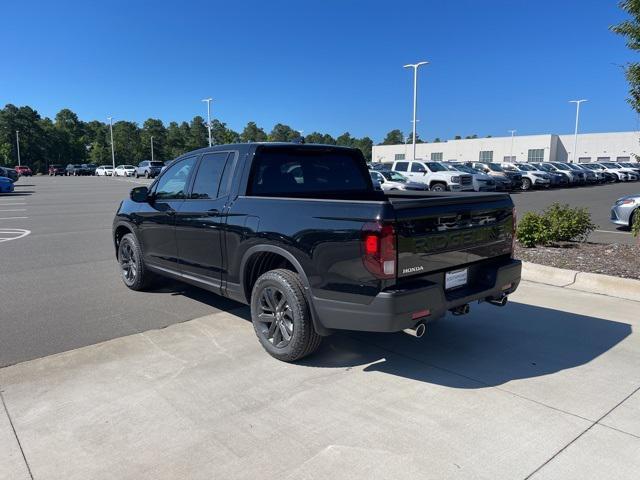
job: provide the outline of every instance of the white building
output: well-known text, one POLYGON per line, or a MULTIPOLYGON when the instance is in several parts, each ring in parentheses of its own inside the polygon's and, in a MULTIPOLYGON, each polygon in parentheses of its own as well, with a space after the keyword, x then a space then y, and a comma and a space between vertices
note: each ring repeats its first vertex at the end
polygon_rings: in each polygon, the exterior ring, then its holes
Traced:
MULTIPOLYGON (((524 162, 529 161, 573 161, 574 134, 565 135, 547 134, 539 135, 498 137, 452 140, 436 143, 424 143, 416 145, 416 159, 436 161, 491 161, 495 162, 512 161, 524 162)), ((640 156, 640 132, 612 132, 608 133, 578 134, 577 142, 577 157, 575 161, 583 162, 610 161, 639 161, 636 155, 640 156)), ((401 144, 399 145, 373 145, 372 162, 391 162, 397 160, 412 159, 412 144, 401 144)))

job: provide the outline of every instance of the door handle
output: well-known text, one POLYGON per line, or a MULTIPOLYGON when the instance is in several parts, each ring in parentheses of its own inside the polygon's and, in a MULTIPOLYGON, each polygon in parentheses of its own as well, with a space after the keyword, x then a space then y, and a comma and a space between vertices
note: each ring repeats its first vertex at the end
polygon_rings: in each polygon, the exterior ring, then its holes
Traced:
POLYGON ((214 216, 219 216, 220 212, 218 209, 211 209, 206 212, 207 216, 216 217, 214 216))

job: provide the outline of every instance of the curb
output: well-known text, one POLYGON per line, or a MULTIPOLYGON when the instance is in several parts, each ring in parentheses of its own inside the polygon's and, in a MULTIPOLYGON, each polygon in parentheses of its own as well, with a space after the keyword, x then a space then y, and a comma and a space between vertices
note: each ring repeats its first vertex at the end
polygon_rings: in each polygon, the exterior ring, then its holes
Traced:
POLYGON ((527 262, 522 262, 522 280, 545 284, 586 292, 600 294, 635 301, 640 301, 640 280, 622 278, 607 275, 590 273, 558 268, 527 262))

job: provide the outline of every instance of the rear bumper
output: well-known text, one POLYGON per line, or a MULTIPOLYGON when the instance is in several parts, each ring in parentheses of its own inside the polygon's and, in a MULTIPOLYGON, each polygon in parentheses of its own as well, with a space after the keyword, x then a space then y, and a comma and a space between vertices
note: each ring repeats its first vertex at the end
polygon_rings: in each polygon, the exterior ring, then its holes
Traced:
POLYGON ((480 288, 445 293, 441 283, 423 281, 412 288, 379 292, 368 305, 313 297, 313 305, 319 321, 326 329, 336 329, 381 332, 395 332, 414 326, 419 320, 426 321, 434 320, 442 316, 450 309, 475 301, 511 293, 517 288, 521 277, 521 262, 517 260, 511 260, 497 267, 487 267, 481 272, 485 279, 480 288), (429 309, 430 315, 421 319, 412 318, 412 313, 429 309))

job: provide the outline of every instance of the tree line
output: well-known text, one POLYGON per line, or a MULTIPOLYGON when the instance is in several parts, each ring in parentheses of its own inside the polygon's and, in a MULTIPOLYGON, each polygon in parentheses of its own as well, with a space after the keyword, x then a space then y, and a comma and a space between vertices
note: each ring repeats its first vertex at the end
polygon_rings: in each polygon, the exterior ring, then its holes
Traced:
MULTIPOLYGON (((0 112, 0 164, 10 166, 17 165, 17 152, 16 131, 19 131, 21 164, 29 166, 36 171, 45 172, 50 164, 86 163, 101 164, 111 164, 111 141, 108 123, 97 121, 82 121, 71 109, 61 109, 53 119, 43 117, 32 107, 7 104, 0 112)), ((206 122, 202 116, 196 116, 189 122, 170 122, 167 126, 159 119, 148 118, 141 126, 131 121, 116 121, 113 125, 113 135, 116 164, 137 164, 141 161, 151 159, 151 137, 153 137, 153 147, 154 159, 164 161, 170 160, 182 154, 208 145, 208 131, 206 122)), ((211 126, 213 144, 220 144, 268 141, 290 142, 300 140, 301 134, 289 126, 278 122, 269 133, 254 122, 248 122, 241 132, 236 132, 218 119, 213 119, 211 126)), ((336 138, 319 132, 313 132, 303 137, 305 142, 338 145, 359 148, 370 161, 373 141, 368 137, 357 138, 346 132, 336 138)))

